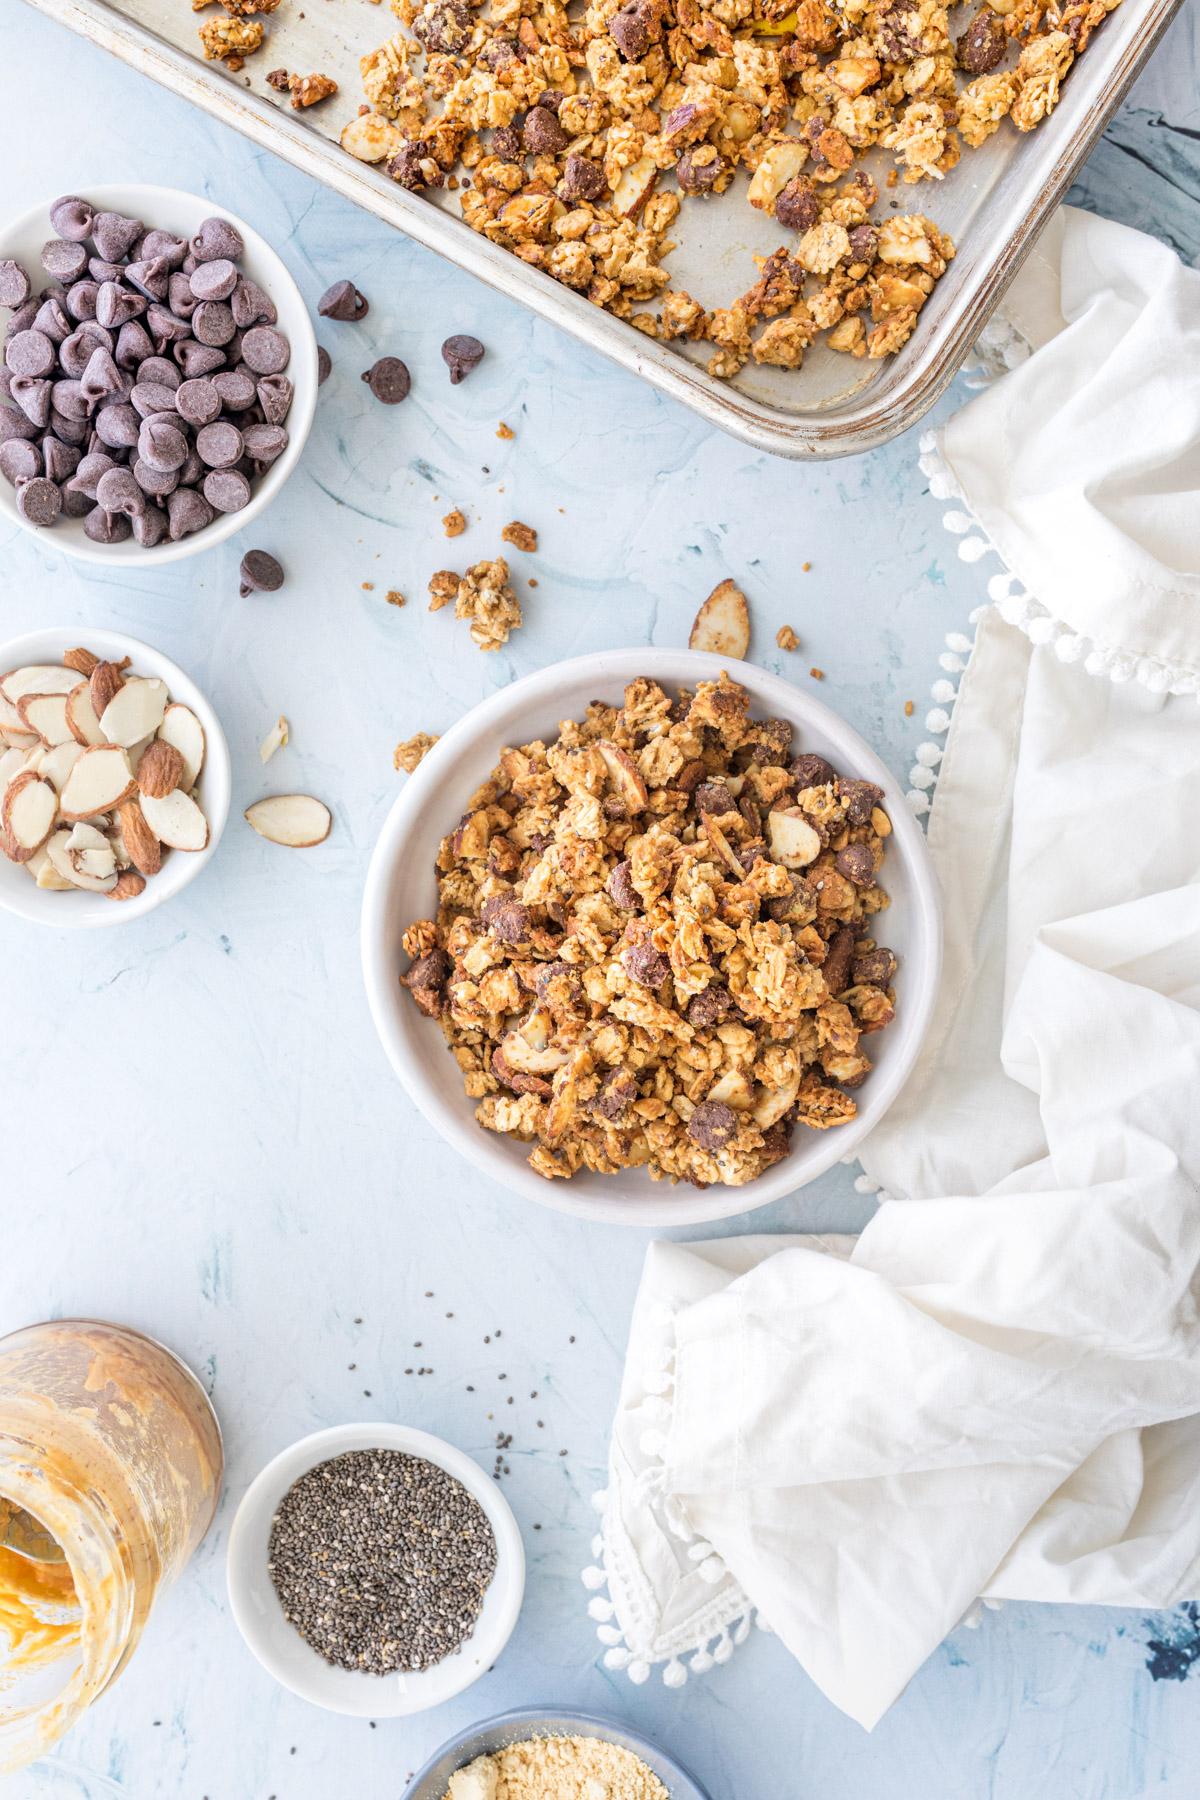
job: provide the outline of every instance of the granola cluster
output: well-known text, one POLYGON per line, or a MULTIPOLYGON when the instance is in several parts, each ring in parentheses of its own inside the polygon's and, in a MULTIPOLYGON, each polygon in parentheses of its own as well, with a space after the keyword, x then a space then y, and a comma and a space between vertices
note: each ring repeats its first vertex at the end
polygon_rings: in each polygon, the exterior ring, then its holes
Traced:
POLYGON ((591 0, 580 17, 556 0, 390 0, 405 28, 360 61, 367 104, 342 132, 342 145, 414 192, 450 186, 472 228, 656 338, 709 341, 711 373, 731 377, 749 360, 796 369, 820 332, 835 351, 879 360, 904 344, 955 247, 923 213, 877 217, 878 183, 855 161, 874 146, 892 155, 888 186, 940 180, 959 161, 962 145, 978 146, 1006 119, 1029 131, 1054 108, 1069 67, 1116 0, 987 0, 954 36, 948 8, 937 0, 608 0, 591 0), (672 286, 665 265, 682 202, 724 194, 741 168, 749 173, 748 199, 788 234, 745 294, 713 312, 672 286))
POLYGON ((630 683, 620 708, 594 702, 581 722, 564 722, 556 740, 509 748, 440 848, 438 917, 412 923, 402 940, 411 963, 402 979, 421 1011, 440 1022, 482 1126, 528 1142, 531 1166, 546 1179, 644 1166, 653 1178, 741 1186, 787 1155, 793 1129, 824 1130, 855 1117, 853 1093, 871 1071, 863 1041, 893 1019, 895 956, 875 942, 875 917, 889 902, 878 879, 891 826, 877 785, 840 775, 819 754, 794 754, 792 725, 781 719, 752 720, 745 690, 724 676, 673 698, 649 678, 630 683))
MULTIPOLYGON (((450 570, 437 571, 429 581, 430 611, 437 612, 453 602, 456 618, 469 621, 472 640, 483 651, 495 651, 505 644, 511 632, 522 624, 523 618, 520 602, 509 582, 509 566, 503 557, 480 562, 468 568, 463 577, 450 570)), ((459 534, 447 529, 448 537, 459 534)))

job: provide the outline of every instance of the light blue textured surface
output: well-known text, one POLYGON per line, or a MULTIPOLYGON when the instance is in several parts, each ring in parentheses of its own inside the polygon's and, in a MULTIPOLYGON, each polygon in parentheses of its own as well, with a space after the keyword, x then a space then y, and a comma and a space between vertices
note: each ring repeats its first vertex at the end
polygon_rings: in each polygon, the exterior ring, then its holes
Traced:
MULTIPOLYGON (((560 1702, 620 1713, 680 1755, 719 1800, 1138 1800, 1194 1797, 1200 1748, 1200 1637, 1193 1622, 1090 1609, 1011 1607, 951 1636, 871 1737, 832 1709, 773 1641, 757 1636, 724 1668, 676 1693, 602 1672, 580 1582, 643 1241, 522 1207, 468 1171, 410 1108, 383 1063, 359 985, 356 928, 364 861, 395 790, 391 746, 420 727, 436 732, 497 684, 562 656, 632 642, 682 642, 700 598, 729 573, 752 597, 755 659, 802 683, 824 668, 822 693, 905 774, 944 640, 982 597, 986 572, 959 564, 918 471, 913 434, 870 457, 812 469, 773 461, 739 446, 290 170, 9 0, 0 215, 101 180, 150 180, 203 192, 246 216, 280 248, 312 303, 333 278, 351 276, 373 302, 364 326, 320 324, 335 365, 301 469, 253 541, 280 554, 290 578, 277 597, 237 598, 241 540, 158 576, 114 576, 65 561, 51 536, 3 538, 3 637, 52 621, 115 626, 156 641, 195 675, 222 713, 236 764, 234 819, 215 865, 180 900, 136 925, 99 936, 36 933, 1 915, 5 1219, 0 1257, 0 1326, 71 1310, 128 1320, 168 1340, 205 1372, 225 1424, 230 1471, 221 1527, 256 1468, 298 1433, 344 1419, 391 1416, 443 1433, 490 1464, 497 1431, 512 1432, 507 1485, 530 1552, 529 1601, 508 1654, 479 1686, 437 1714, 378 1727, 314 1712, 273 1685, 243 1649, 224 1604, 220 1528, 161 1610, 132 1666, 64 1747, 71 1762, 118 1780, 133 1799, 396 1800, 406 1777, 451 1730, 509 1706, 560 1702), (540 530, 537 557, 515 554, 529 621, 499 656, 481 656, 448 613, 430 616, 422 598, 431 571, 497 553, 500 526, 515 516, 540 530), (322 795, 338 820, 327 847, 298 858, 261 842, 239 820, 258 793, 287 787, 322 795), (403 355, 415 378, 404 407, 379 408, 357 377, 382 352, 403 355), (484 365, 451 389, 437 347, 451 331, 474 331, 489 347, 484 365), (261 772, 257 744, 281 709, 291 718, 294 744, 261 772), (453 503, 469 515, 470 533, 448 545, 438 522, 453 503), (803 649, 785 658, 773 638, 787 621, 803 649), (383 602, 391 586, 411 596, 402 612, 383 602), (77 132, 75 110, 86 93, 92 122, 77 132)), ((1200 254, 1200 5, 1193 1, 1085 173, 1075 198, 1200 254)), ((859 1225, 867 1207, 844 1169, 754 1220, 755 1227, 859 1225)), ((9 1785, 24 1800, 41 1786, 32 1774, 9 1785)))

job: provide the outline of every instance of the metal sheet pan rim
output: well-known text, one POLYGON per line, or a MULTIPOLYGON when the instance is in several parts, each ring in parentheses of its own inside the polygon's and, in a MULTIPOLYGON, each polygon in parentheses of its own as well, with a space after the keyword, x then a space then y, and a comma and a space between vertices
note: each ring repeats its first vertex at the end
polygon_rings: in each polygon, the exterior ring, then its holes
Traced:
MULTIPOLYGON (((256 95, 235 85, 223 72, 183 52, 100 0, 26 0, 37 10, 111 53, 345 197, 556 325, 728 433, 758 449, 787 458, 819 461, 878 448, 920 420, 948 386, 1050 217, 1183 0, 1149 0, 1112 53, 1080 59, 1059 106, 1086 116, 1049 168, 1036 153, 1042 133, 1035 133, 1027 146, 1018 189, 1028 194, 1028 204, 1001 223, 975 278, 964 284, 940 330, 915 341, 903 379, 888 393, 830 410, 788 414, 719 382, 668 346, 657 343, 470 230, 466 223, 412 195, 256 95)), ((1105 27, 1112 33, 1134 14, 1139 0, 1127 0, 1105 27)))

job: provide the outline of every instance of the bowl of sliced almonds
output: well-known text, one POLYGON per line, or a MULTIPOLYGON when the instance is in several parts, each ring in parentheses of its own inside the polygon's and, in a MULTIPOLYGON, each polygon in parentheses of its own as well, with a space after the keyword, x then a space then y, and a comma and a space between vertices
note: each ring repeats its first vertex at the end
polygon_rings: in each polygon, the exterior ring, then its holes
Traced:
POLYGON ((230 757, 224 733, 210 704, 184 671, 151 646, 110 631, 63 627, 38 631, 0 647, 0 906, 26 919, 65 930, 127 923, 176 894, 204 868, 216 849, 227 819, 231 789, 230 757))

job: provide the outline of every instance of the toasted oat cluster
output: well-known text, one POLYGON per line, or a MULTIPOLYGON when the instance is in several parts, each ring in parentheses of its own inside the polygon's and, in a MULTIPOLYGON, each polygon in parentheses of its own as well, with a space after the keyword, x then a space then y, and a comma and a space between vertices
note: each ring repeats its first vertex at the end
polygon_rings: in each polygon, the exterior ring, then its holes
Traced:
POLYGON ((901 348, 955 247, 922 213, 875 215, 879 188, 856 159, 875 146, 894 160, 886 185, 938 180, 1007 119, 1029 131, 1054 108, 1067 70, 1117 0, 988 0, 952 29, 950 9, 932 0, 592 0, 579 18, 557 0, 390 0, 411 36, 397 33, 360 61, 368 105, 342 132, 342 145, 413 191, 451 186, 471 227, 656 338, 710 341, 710 372, 731 377, 750 360, 794 370, 820 332, 836 351, 879 360, 901 348), (784 239, 745 294, 711 312, 684 291, 673 291, 665 265, 682 202, 723 195, 740 169, 749 172, 748 202, 777 221, 784 239))
POLYGON ((648 678, 631 682, 620 708, 593 702, 582 721, 563 723, 556 741, 509 748, 440 848, 438 917, 411 924, 402 941, 412 963, 401 978, 421 1011, 439 1021, 482 1125, 530 1143, 530 1166, 547 1178, 644 1166, 653 1178, 741 1186, 786 1156, 793 1129, 824 1130, 855 1117, 853 1093, 873 1066, 862 1043, 894 1018, 895 955, 875 941, 875 917, 889 902, 878 880, 891 827, 877 785, 843 775, 814 753, 796 754, 790 723, 749 717, 747 692, 724 676, 673 697, 648 678))

